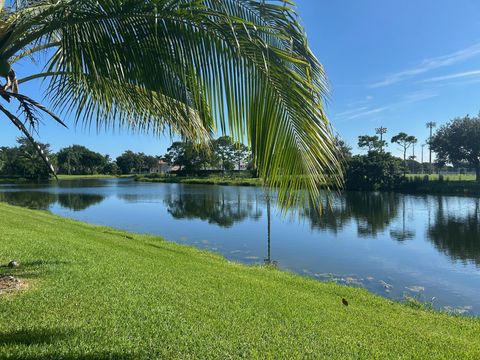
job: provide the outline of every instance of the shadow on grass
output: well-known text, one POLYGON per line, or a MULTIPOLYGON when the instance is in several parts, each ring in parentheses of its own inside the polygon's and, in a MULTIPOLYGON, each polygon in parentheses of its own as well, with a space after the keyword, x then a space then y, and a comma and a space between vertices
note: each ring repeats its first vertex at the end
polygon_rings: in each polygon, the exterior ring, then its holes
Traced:
POLYGON ((146 243, 147 246, 160 250, 163 252, 168 252, 182 255, 186 255, 185 251, 168 248, 164 247, 166 246, 162 246, 152 243, 146 243))
POLYGON ((67 265, 73 263, 69 261, 59 260, 46 260, 40 259, 38 260, 28 261, 22 263, 22 267, 27 267, 25 268, 31 267, 50 266, 54 266, 67 265))
MULTIPOLYGON (((75 332, 63 329, 50 329, 41 328, 35 329, 0 332, 0 349, 5 346, 32 346, 51 345, 75 335, 75 332)), ((85 354, 71 354, 51 351, 42 354, 40 350, 38 354, 28 355, 30 354, 12 354, 11 359, 23 359, 27 360, 40 359, 73 359, 84 360, 93 359, 117 359, 121 360, 134 359, 135 357, 131 355, 105 351, 97 352, 93 352, 85 354)))
POLYGON ((73 263, 69 261, 59 260, 46 260, 41 259, 37 260, 21 262, 20 261, 20 265, 18 268, 14 269, 9 268, 7 264, 0 265, 0 269, 7 269, 11 270, 20 271, 23 269, 28 269, 44 267, 51 267, 67 265, 71 264, 73 263))
POLYGON ((24 262, 20 261, 20 266, 17 268, 10 268, 6 265, 0 265, 0 275, 10 275, 22 278, 29 278, 31 279, 43 277, 46 274, 56 271, 56 267, 64 266, 73 263, 68 261, 58 260, 44 260, 40 259, 38 260, 28 261, 24 262))
POLYGON ((51 359, 74 360, 100 360, 104 359, 121 360, 125 360, 136 359, 137 357, 120 353, 108 352, 94 352, 89 354, 75 354, 75 355, 51 353, 39 355, 28 355, 16 358, 16 359, 29 360, 51 359))
POLYGON ((71 332, 66 332, 65 330, 57 329, 58 330, 50 329, 46 329, 38 328, 40 329, 35 329, 0 332, 0 346, 5 345, 25 345, 46 344, 50 344, 66 338, 71 335, 71 332))

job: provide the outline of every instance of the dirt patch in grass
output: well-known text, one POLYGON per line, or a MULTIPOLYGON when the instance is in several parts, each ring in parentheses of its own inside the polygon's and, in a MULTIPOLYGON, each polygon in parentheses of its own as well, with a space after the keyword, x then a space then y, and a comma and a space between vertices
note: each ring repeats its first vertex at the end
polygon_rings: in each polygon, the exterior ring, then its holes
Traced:
POLYGON ((7 276, 0 276, 0 295, 14 291, 19 290, 25 287, 25 282, 20 279, 13 276, 7 276))

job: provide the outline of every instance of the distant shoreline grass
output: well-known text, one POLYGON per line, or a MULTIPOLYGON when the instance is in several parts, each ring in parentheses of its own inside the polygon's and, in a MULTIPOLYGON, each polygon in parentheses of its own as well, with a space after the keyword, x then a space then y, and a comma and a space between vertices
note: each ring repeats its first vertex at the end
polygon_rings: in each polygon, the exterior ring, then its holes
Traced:
POLYGON ((88 175, 68 175, 60 174, 62 175, 57 175, 59 180, 73 180, 92 179, 97 179, 112 178, 116 178, 119 176, 113 175, 100 174, 88 175))
POLYGON ((221 256, 187 246, 165 241, 158 237, 128 233, 105 227, 94 226, 60 217, 44 212, 15 207, 0 203, 0 230, 2 237, 0 244, 0 265, 16 258, 22 265, 18 270, 0 266, 0 275, 12 275, 26 282, 26 288, 15 293, 0 295, 0 358, 79 358, 152 359, 258 358, 287 359, 301 358, 356 359, 480 359, 480 322, 478 318, 460 317, 425 309, 419 309, 382 298, 362 289, 322 282, 266 267, 247 266, 227 261, 221 256), (342 298, 348 299, 349 306, 342 305, 342 298))
MULTIPOLYGON (((58 180, 80 180, 97 179, 120 178, 132 178, 136 176, 134 174, 122 175, 92 174, 94 175, 72 175, 58 174, 58 180)), ((0 183, 6 184, 7 183, 19 183, 23 184, 27 183, 37 183, 40 181, 19 177, 0 177, 0 183)), ((56 181, 54 177, 49 179, 45 179, 39 180, 45 183, 52 181, 56 181)))
MULTIPOLYGON (((408 194, 442 195, 463 196, 480 196, 480 184, 476 182, 474 176, 468 175, 446 175, 441 178, 436 174, 430 175, 407 174, 406 181, 402 182, 397 188, 391 191, 408 194)), ((263 186, 263 181, 259 178, 237 176, 211 176, 207 177, 169 176, 161 176, 154 174, 139 175, 131 174, 118 176, 114 175, 94 174, 96 175, 58 175, 59 180, 65 181, 74 180, 80 180, 118 178, 132 178, 139 182, 163 183, 197 184, 210 185, 241 186, 263 186)), ((34 181, 22 178, 0 178, 0 184, 16 183, 20 184, 37 183, 34 181)), ((48 181, 56 181, 52 179, 48 181)))
MULTIPOLYGON (((475 181, 475 175, 469 174, 443 174, 441 175, 444 181, 475 181)), ((440 176, 439 174, 406 174, 406 177, 410 179, 428 177, 429 181, 438 181, 440 176)))
MULTIPOLYGON (((407 181, 402 183, 394 191, 399 193, 412 194, 439 195, 447 195, 480 196, 480 185, 473 180, 439 180, 438 177, 428 181, 423 177, 407 175, 407 181)), ((200 177, 155 176, 152 177, 140 175, 136 175, 135 180, 140 182, 163 183, 197 184, 212 185, 249 186, 263 186, 262 180, 258 178, 200 177)))
POLYGON ((431 176, 418 176, 407 176, 407 179, 399 186, 398 191, 403 193, 420 194, 445 195, 455 195, 476 196, 480 196, 480 183, 476 182, 474 177, 467 180, 461 180, 461 178, 447 177, 441 176, 433 177, 433 181, 431 176))
POLYGON ((264 184, 260 178, 249 178, 237 177, 239 178, 221 177, 218 176, 214 177, 183 177, 175 176, 153 177, 139 175, 135 177, 135 180, 141 182, 164 183, 171 183, 194 184, 217 185, 240 186, 261 186, 264 184))

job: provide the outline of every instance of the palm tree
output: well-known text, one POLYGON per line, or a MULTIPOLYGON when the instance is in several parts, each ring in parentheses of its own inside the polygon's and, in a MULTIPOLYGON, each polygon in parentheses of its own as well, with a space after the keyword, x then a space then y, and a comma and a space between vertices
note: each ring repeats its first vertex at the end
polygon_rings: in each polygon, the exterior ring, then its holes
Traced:
POLYGON ((324 112, 323 104, 328 92, 325 74, 322 66, 311 51, 291 1, 260 0, 18 0, 5 3, 0 0, 0 75, 6 79, 6 85, 0 88, 0 95, 5 101, 18 102, 30 129, 0 101, 0 111, 33 142, 31 131, 39 125, 36 109, 45 112, 63 124, 52 111, 62 114, 73 113, 76 121, 106 127, 120 126, 141 131, 176 134, 200 144, 208 144, 215 133, 229 134, 235 141, 248 143, 253 153, 253 163, 268 186, 279 187, 279 202, 287 206, 300 197, 306 201, 304 189, 312 196, 318 195, 320 184, 341 185, 341 168, 330 126, 324 112), (22 84, 37 79, 44 80, 52 112, 21 92, 22 84), (45 65, 43 70, 18 80, 15 71, 18 62, 33 61, 45 65))

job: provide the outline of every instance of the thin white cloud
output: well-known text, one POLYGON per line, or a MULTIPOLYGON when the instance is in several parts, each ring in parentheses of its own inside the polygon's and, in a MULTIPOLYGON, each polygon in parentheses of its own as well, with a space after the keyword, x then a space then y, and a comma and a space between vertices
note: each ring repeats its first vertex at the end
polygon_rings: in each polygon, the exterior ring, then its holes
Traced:
POLYGON ((462 79, 468 78, 467 79, 480 77, 480 70, 474 70, 472 71, 456 73, 455 73, 447 75, 429 78, 430 79, 423 80, 420 82, 438 82, 451 80, 462 79))
POLYGON ((369 109, 369 107, 367 106, 363 106, 354 109, 342 112, 336 114, 337 117, 348 117, 349 115, 353 115, 358 113, 369 109))
POLYGON ((452 65, 480 55, 480 42, 467 48, 445 55, 424 60, 422 63, 415 67, 389 75, 383 80, 369 85, 370 88, 376 88, 388 86, 402 81, 408 78, 428 72, 435 69, 452 65))
POLYGON ((388 109, 393 109, 403 105, 409 104, 429 99, 438 96, 438 94, 430 91, 417 91, 405 95, 400 98, 401 100, 397 102, 391 103, 387 106, 373 108, 368 106, 364 106, 338 113, 334 117, 341 121, 347 121, 374 115, 381 113, 388 109))
POLYGON ((336 114, 336 117, 341 118, 341 120, 353 120, 355 119, 373 115, 380 113, 386 110, 388 108, 386 107, 379 107, 377 108, 372 108, 374 109, 366 108, 360 108, 355 110, 343 112, 343 113, 336 114))
POLYGON ((403 100, 398 104, 411 103, 417 102, 421 101, 436 97, 438 96, 438 94, 431 91, 417 91, 403 96, 403 100))

